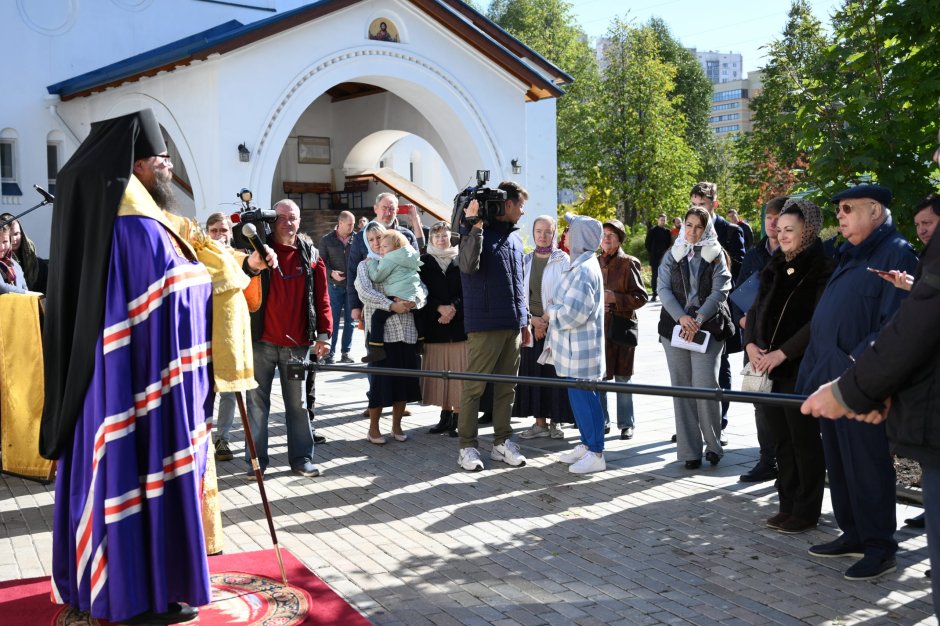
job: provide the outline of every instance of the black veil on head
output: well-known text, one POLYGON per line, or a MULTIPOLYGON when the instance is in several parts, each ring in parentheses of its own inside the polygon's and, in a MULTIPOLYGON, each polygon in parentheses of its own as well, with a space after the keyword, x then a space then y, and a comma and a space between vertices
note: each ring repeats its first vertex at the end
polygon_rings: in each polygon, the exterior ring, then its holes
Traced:
POLYGON ((57 175, 57 191, 52 218, 48 284, 43 337, 45 384, 45 402, 41 421, 40 452, 44 458, 57 459, 70 440, 94 369, 95 346, 103 320, 114 222, 135 161, 165 152, 166 148, 158 122, 150 108, 92 124, 90 133, 57 175))

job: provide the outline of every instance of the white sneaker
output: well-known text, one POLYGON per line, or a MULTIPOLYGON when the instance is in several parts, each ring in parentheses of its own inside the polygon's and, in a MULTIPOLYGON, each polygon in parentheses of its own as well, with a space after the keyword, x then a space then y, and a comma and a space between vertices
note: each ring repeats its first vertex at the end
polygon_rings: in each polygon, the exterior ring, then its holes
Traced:
POLYGON ((588 451, 587 445, 579 444, 574 449, 558 454, 557 457, 558 461, 568 464, 574 463, 582 458, 588 451))
POLYGON ((463 469, 467 471, 480 471, 484 469, 484 464, 483 464, 477 449, 468 447, 460 450, 458 457, 458 465, 463 469))
POLYGON ((603 453, 598 454, 588 451, 582 458, 569 466, 569 472, 576 474, 584 474, 602 471, 606 470, 606 464, 603 453))
POLYGON ((491 460, 501 461, 513 466, 520 466, 525 465, 526 459, 521 453, 517 444, 510 440, 506 440, 503 444, 496 445, 492 448, 491 455, 491 460))
POLYGON ((550 438, 555 439, 564 439, 565 436, 560 425, 556 423, 550 423, 549 430, 549 434, 550 438))
POLYGON ((519 437, 523 439, 530 439, 550 436, 550 430, 548 427, 536 425, 519 433, 519 437))

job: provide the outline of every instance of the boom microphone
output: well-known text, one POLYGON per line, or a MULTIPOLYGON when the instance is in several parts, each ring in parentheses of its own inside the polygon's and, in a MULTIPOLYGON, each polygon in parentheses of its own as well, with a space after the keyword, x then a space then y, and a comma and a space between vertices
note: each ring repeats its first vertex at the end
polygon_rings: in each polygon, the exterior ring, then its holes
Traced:
POLYGON ((54 196, 44 189, 38 185, 34 184, 33 186, 36 191, 44 198, 45 203, 54 203, 54 196))
MULTIPOLYGON (((270 266, 267 264, 266 255, 263 245, 258 237, 257 230, 253 223, 248 222, 242 225, 242 235, 248 240, 252 247, 259 255, 262 261, 270 270, 270 266)), ((278 268, 279 273, 283 278, 283 272, 279 265, 278 268)))

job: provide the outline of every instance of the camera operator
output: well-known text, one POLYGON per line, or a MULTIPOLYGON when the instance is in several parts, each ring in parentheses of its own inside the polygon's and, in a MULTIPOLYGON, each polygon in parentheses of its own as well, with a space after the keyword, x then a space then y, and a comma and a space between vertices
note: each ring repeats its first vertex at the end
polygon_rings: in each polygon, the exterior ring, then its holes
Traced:
MULTIPOLYGON (((474 199, 467 205, 460 228, 459 261, 463 294, 469 372, 516 376, 520 362, 520 345, 530 343, 523 271, 523 248, 516 224, 523 214, 528 192, 515 182, 507 181, 498 186, 506 195, 504 214, 491 217, 482 213, 479 201, 474 199)), ((477 446, 479 403, 487 383, 467 380, 463 386, 458 424, 460 443, 458 465, 466 471, 478 471, 484 468, 477 446)), ((511 438, 510 413, 514 395, 515 384, 494 384, 493 413, 494 443, 490 458, 515 466, 525 465, 526 460, 511 438)))
POLYGON ((255 378, 259 386, 248 393, 248 411, 259 463, 263 473, 268 463, 267 444, 271 389, 275 368, 279 371, 286 419, 289 463, 294 474, 310 477, 319 476, 319 470, 313 465, 314 441, 308 416, 303 406, 303 377, 289 376, 290 364, 303 360, 313 345, 313 358, 328 355, 332 330, 332 314, 328 297, 326 267, 316 248, 298 236, 300 221, 299 207, 291 200, 281 200, 274 207, 277 217, 269 244, 273 248, 282 272, 264 271, 261 276, 262 288, 262 306, 250 316, 255 378))

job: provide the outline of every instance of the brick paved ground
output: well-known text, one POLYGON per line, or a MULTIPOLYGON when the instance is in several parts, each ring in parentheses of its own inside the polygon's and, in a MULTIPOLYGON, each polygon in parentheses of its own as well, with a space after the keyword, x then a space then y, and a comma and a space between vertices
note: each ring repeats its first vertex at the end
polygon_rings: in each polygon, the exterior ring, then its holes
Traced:
MULTIPOLYGON (((273 414, 270 467, 265 479, 281 543, 376 624, 892 624, 937 623, 931 615, 925 536, 907 529, 899 530, 898 572, 875 582, 848 582, 841 577, 851 559, 811 559, 805 550, 838 534, 827 499, 820 529, 803 535, 785 536, 764 528, 762 521, 777 510, 773 484, 744 485, 736 479, 757 460, 752 407, 733 404, 726 455, 719 466, 688 473, 675 458, 671 399, 635 397, 638 426, 635 440, 621 443, 614 432, 608 437, 607 472, 575 478, 549 454, 576 444, 577 430, 566 430, 566 441, 542 439, 522 444, 530 462, 522 469, 489 462, 490 428, 483 429, 484 473, 468 474, 456 468, 457 440, 424 433, 438 418, 434 408, 415 406, 403 423, 411 439, 379 447, 366 442, 365 381, 361 375, 332 373, 318 378, 318 431, 330 440, 317 448, 316 461, 324 475, 311 480, 291 475, 286 466, 286 443, 282 413, 273 414)), ((0 580, 50 574, 52 488, 4 476, 0 488, 0 580)), ((227 552, 267 549, 271 543, 254 484, 243 480, 244 465, 238 461, 219 464, 227 552)), ((669 384, 663 354, 653 335, 659 308, 654 302, 643 313, 635 383, 669 384)), ((913 507, 898 505, 899 521, 920 511, 913 507)), ((513 427, 527 427, 530 420, 517 420, 513 427)), ((740 354, 731 361, 740 370, 740 354)))

